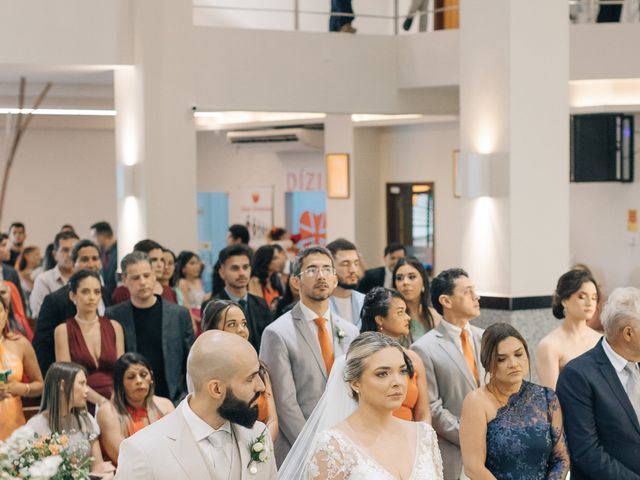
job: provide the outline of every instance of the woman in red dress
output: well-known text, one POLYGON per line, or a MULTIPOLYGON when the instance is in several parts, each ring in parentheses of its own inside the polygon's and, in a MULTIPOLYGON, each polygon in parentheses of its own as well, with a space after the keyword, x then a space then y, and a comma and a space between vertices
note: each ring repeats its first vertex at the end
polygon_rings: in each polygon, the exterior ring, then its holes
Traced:
POLYGON ((113 320, 98 316, 97 309, 101 299, 101 282, 98 273, 86 270, 80 270, 72 275, 69 281, 69 296, 76 306, 77 314, 55 329, 55 354, 57 362, 65 362, 72 361, 85 367, 88 373, 87 381, 89 388, 88 400, 91 404, 89 410, 93 413, 95 405, 101 405, 110 399, 113 388, 113 373, 115 362, 124 352, 124 335, 121 325, 113 320))

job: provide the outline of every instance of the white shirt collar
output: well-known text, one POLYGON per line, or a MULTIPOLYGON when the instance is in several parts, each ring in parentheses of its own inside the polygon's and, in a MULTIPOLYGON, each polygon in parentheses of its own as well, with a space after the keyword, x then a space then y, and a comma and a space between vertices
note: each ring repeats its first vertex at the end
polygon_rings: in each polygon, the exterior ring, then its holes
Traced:
POLYGON ((624 357, 615 352, 608 342, 606 338, 604 338, 602 344, 604 350, 610 362, 618 374, 622 372, 626 366, 628 362, 624 357))
MULTIPOLYGON (((453 338, 459 338, 462 332, 462 328, 459 327, 447 321, 443 318, 441 323, 449 335, 453 338)), ((463 329, 469 333, 471 333, 468 321, 463 329)))
POLYGON ((224 431, 231 434, 231 429, 229 421, 227 421, 217 430, 212 427, 198 416, 189 406, 189 400, 192 396, 191 394, 182 401, 182 414, 193 435, 196 442, 206 439, 215 432, 224 431))
MULTIPOLYGON (((299 303, 304 319, 308 322, 312 322, 319 317, 317 314, 304 304, 305 303, 301 300, 299 303)), ((330 322, 331 320, 330 306, 321 317, 330 322)))

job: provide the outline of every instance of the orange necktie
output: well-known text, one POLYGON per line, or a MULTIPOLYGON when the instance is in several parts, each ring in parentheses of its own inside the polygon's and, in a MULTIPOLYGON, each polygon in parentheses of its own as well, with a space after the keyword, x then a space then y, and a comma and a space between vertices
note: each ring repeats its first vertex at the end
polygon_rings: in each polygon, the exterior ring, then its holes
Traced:
POLYGON ((326 367, 327 375, 329 375, 331 370, 334 359, 332 341, 328 331, 327 331, 325 319, 321 317, 314 320, 314 322, 318 328, 318 337, 320 345, 321 351, 324 361, 326 367))
POLYGON ((465 329, 462 329, 461 339, 463 354, 470 370, 473 374, 477 385, 479 384, 479 378, 478 371, 475 358, 473 352, 472 348, 469 342, 468 333, 465 329))

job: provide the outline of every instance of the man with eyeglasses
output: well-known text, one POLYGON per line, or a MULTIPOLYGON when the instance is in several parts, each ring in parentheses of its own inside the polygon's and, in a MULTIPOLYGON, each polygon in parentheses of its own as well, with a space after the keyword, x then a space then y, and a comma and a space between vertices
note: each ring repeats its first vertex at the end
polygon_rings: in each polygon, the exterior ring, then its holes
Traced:
POLYGON ((291 278, 292 286, 300 290, 300 301, 288 312, 277 319, 263 331, 260 358, 269 368, 279 424, 279 434, 275 444, 275 453, 278 466, 282 463, 323 393, 334 359, 346 353, 350 343, 359 333, 359 329, 330 310, 329 299, 337 285, 337 280, 334 260, 330 252, 323 246, 311 246, 299 252, 292 265, 291 278))
MULTIPOLYGON (((146 239, 140 241, 134 245, 133 251, 145 253, 147 255, 156 279, 154 286, 153 293, 160 296, 164 299, 177 305, 177 297, 175 291, 167 285, 162 285, 158 279, 162 277, 165 265, 164 256, 164 248, 158 243, 150 239, 146 239)), ((116 305, 125 302, 130 299, 130 293, 128 288, 123 285, 119 285, 113 292, 111 300, 113 305, 116 305)))
POLYGON ((330 298, 331 311, 336 313, 341 317, 357 326, 360 330, 361 324, 360 313, 362 309, 365 295, 355 290, 358 287, 360 266, 360 258, 356 246, 351 242, 345 239, 341 238, 328 244, 327 248, 333 256, 335 261, 338 284, 330 298))
POLYGON ((434 328, 414 343, 411 347, 421 358, 425 366, 433 428, 437 434, 442 458, 444 479, 451 480, 465 479, 459 437, 460 419, 463 401, 466 395, 484 384, 485 372, 480 360, 480 349, 483 330, 468 323, 480 315, 479 297, 467 272, 459 268, 452 268, 442 272, 431 282, 431 298, 433 306, 442 317, 442 321, 434 328))

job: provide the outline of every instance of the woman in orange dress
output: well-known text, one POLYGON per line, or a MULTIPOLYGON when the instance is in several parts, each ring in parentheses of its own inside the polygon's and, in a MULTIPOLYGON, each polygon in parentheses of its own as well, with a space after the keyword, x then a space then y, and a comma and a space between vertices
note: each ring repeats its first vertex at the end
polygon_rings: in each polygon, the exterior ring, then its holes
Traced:
POLYGON ((4 298, 0 296, 0 441, 8 438, 14 430, 25 424, 25 418, 22 409, 22 397, 38 397, 43 390, 43 380, 33 347, 25 337, 10 330, 8 318, 8 306, 4 298), (31 381, 23 382, 25 376, 31 381))
POLYGON ((154 395, 153 376, 149 363, 141 354, 130 352, 121 356, 115 363, 113 377, 113 396, 111 400, 100 407, 96 418, 101 431, 100 440, 102 450, 115 465, 117 461, 120 444, 125 439, 174 410, 172 402, 168 399, 154 395))
MULTIPOLYGON (((204 331, 216 329, 236 334, 248 341, 249 332, 244 312, 238 303, 228 300, 213 301, 206 305, 203 314, 202 326, 204 331)), ((258 419, 267 426, 273 440, 277 438, 279 429, 275 403, 273 396, 271 384, 268 372, 265 365, 261 361, 260 375, 265 385, 265 390, 258 399, 258 408, 259 412, 258 419)))
POLYGON ((283 287, 278 275, 283 271, 286 261, 286 255, 281 251, 282 249, 273 245, 264 245, 257 249, 254 255, 252 266, 252 275, 248 287, 250 293, 264 299, 273 312, 277 304, 273 302, 284 294, 283 287))
MULTIPOLYGON (((381 287, 376 287, 365 296, 361 313, 361 333, 369 331, 378 331, 398 341, 409 334, 410 328, 410 317, 407 311, 407 305, 402 295, 397 291, 381 287)), ((406 396, 401 407, 392 413, 395 417, 410 421, 423 421, 431 424, 431 416, 429 404, 428 390, 424 365, 419 356, 411 350, 404 349, 412 363, 413 371, 408 383, 406 396)))

